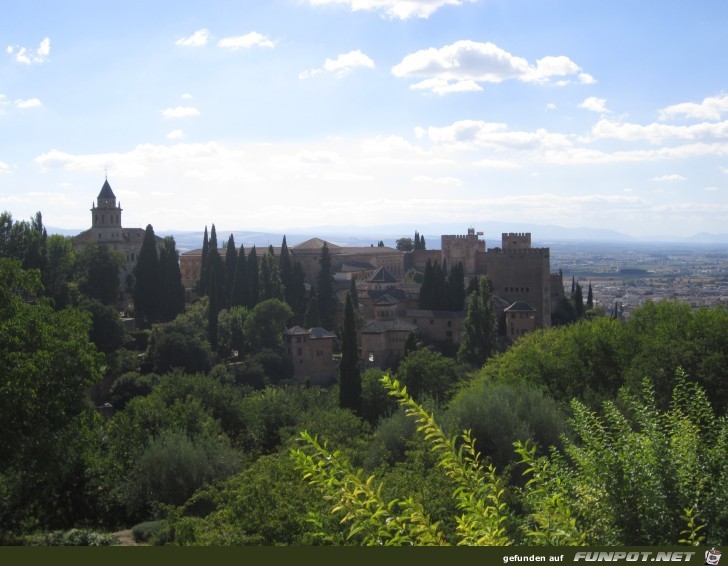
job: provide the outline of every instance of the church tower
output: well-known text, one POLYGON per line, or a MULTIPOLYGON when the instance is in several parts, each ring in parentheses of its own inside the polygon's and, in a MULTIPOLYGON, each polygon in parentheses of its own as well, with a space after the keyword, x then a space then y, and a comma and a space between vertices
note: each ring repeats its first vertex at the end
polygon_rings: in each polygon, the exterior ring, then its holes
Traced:
POLYGON ((91 231, 94 239, 99 242, 106 242, 122 241, 122 231, 121 218, 122 208, 116 204, 116 198, 109 184, 107 179, 106 179, 98 196, 96 204, 92 204, 92 227, 91 231))

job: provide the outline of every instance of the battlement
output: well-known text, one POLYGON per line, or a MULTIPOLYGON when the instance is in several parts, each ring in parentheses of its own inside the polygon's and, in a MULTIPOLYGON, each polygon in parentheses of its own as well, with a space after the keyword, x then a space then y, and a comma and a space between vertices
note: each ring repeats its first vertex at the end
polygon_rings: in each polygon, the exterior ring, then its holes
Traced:
POLYGON ((505 249, 531 249, 531 233, 502 233, 502 247, 505 249))

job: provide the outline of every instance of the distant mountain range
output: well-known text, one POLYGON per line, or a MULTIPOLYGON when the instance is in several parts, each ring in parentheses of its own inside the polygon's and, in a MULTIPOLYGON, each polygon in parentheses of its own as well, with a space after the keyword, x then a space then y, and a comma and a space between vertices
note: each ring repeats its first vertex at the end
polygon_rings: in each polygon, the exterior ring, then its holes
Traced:
MULTIPOLYGON (((476 231, 483 231, 488 248, 500 245, 502 232, 531 232, 534 246, 546 246, 559 243, 596 242, 610 242, 627 244, 658 243, 697 244, 728 244, 728 233, 714 234, 702 232, 686 238, 671 236, 656 236, 636 238, 613 230, 588 228, 569 228, 551 225, 487 222, 473 224, 476 231)), ((381 239, 387 246, 394 247, 397 239, 404 237, 414 238, 415 229, 423 236, 429 249, 439 249, 441 234, 466 234, 468 227, 459 223, 430 223, 418 226, 406 225, 387 225, 359 227, 320 226, 286 232, 287 244, 292 247, 313 237, 318 237, 338 245, 357 246, 376 246, 381 239)), ((223 247, 232 232, 237 248, 242 244, 246 247, 266 248, 270 245, 280 246, 284 232, 269 232, 217 229, 219 246, 223 247)), ((158 236, 174 235, 178 250, 183 252, 202 247, 203 231, 157 231, 158 236)), ((75 235, 83 231, 47 227, 49 234, 75 235)))

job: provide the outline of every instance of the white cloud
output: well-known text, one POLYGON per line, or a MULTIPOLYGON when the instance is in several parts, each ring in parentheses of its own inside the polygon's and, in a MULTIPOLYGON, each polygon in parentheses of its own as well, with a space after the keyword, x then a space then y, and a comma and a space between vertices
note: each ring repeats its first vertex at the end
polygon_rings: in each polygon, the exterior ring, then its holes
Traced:
POLYGON ((669 183, 685 181, 686 178, 678 174, 670 174, 666 175, 658 176, 653 178, 653 181, 660 182, 669 182, 669 183))
POLYGON ((184 136, 184 131, 181 129, 176 129, 174 130, 169 132, 166 136, 167 139, 175 140, 182 139, 184 136))
POLYGON ((45 37, 40 43, 37 49, 33 50, 25 47, 17 46, 6 46, 6 53, 14 57, 16 62, 28 65, 35 63, 42 63, 48 60, 50 53, 50 37, 45 37))
POLYGON ((194 107, 185 107, 179 106, 175 108, 168 108, 161 111, 163 116, 168 119, 175 118, 195 117, 201 115, 198 109, 194 107))
POLYGON ((25 100, 21 99, 14 100, 14 106, 20 109, 24 109, 43 106, 41 102, 38 98, 33 98, 25 100))
POLYGON ((352 11, 375 10, 382 12, 385 17, 399 19, 403 20, 415 17, 422 18, 427 18, 443 6, 456 6, 460 5, 464 2, 474 2, 478 0, 308 0, 312 6, 334 4, 348 6, 352 11))
POLYGON ((719 189, 718 187, 710 186, 711 187, 706 187, 704 190, 707 192, 715 192, 719 191, 719 189))
POLYGON ((666 120, 677 116, 707 120, 719 120, 723 115, 728 113, 728 94, 720 97, 710 97, 706 98, 699 104, 690 102, 673 105, 661 110, 660 115, 660 120, 666 120))
POLYGON ((604 114, 607 113, 611 113, 611 111, 606 108, 606 99, 593 96, 587 98, 577 106, 580 108, 585 109, 590 111, 604 114))
POLYGON ((7 174, 11 173, 11 169, 9 165, 1 161, 0 162, 0 174, 7 174))
POLYGON ((194 98, 192 94, 188 93, 183 93, 181 96, 181 98, 186 100, 190 100, 194 98))
POLYGON ((518 162, 506 160, 499 160, 486 158, 475 162, 474 161, 474 165, 478 167, 493 169, 518 169, 522 166, 518 162))
POLYGON ((547 103, 546 108, 546 110, 550 111, 555 110, 557 109, 557 105, 554 103, 547 103))
POLYGON ((543 84, 556 77, 567 77, 579 73, 582 69, 566 56, 547 56, 537 61, 535 65, 531 65, 526 59, 515 56, 492 43, 481 43, 468 40, 462 40, 440 48, 431 48, 408 54, 391 70, 394 75, 401 78, 424 78, 410 87, 414 89, 427 89, 439 94, 468 91, 480 90, 478 83, 498 83, 508 80, 517 80, 529 83, 543 84))
POLYGON ((355 68, 374 68, 375 65, 373 60, 359 50, 341 54, 334 59, 327 58, 324 63, 322 68, 311 69, 304 71, 299 74, 299 79, 304 80, 319 75, 325 71, 333 73, 340 78, 344 77, 351 73, 355 68))
POLYGON ((463 184, 461 180, 457 178, 453 177, 434 177, 423 175, 412 178, 412 182, 419 184, 430 184, 450 186, 460 186, 463 184))
POLYGON ((551 133, 543 129, 530 132, 524 131, 509 131, 506 123, 492 123, 474 120, 462 120, 454 123, 449 126, 439 127, 420 128, 416 130, 417 137, 426 137, 436 144, 454 145, 467 149, 474 147, 488 148, 499 150, 531 150, 565 148, 571 147, 572 143, 565 134, 551 133))
POLYGON ((605 138, 618 139, 626 141, 647 140, 655 144, 663 143, 672 140, 694 141, 723 139, 728 138, 728 121, 713 123, 705 122, 688 126, 679 126, 656 123, 644 125, 629 123, 622 123, 601 119, 592 129, 592 133, 596 138, 607 139, 605 138))
POLYGON ((191 36, 184 38, 185 37, 178 39, 175 43, 176 45, 183 46, 197 47, 206 46, 209 34, 208 29, 201 29, 194 32, 191 36))
POLYGON ((221 39, 217 42, 218 47, 227 48, 232 50, 245 49, 255 47, 275 47, 275 42, 269 39, 268 37, 256 32, 251 32, 241 36, 229 37, 221 39))
POLYGON ((579 78, 578 76, 580 84, 589 85, 596 84, 596 79, 591 75, 587 73, 580 73, 579 78))

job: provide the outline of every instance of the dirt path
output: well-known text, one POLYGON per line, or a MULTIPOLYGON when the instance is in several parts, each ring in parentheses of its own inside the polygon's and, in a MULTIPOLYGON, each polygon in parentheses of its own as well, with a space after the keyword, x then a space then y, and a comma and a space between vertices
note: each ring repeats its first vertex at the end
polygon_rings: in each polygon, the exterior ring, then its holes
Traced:
POLYGON ((111 534, 118 539, 118 546, 139 546, 140 544, 135 541, 132 534, 132 530, 123 530, 111 534))

